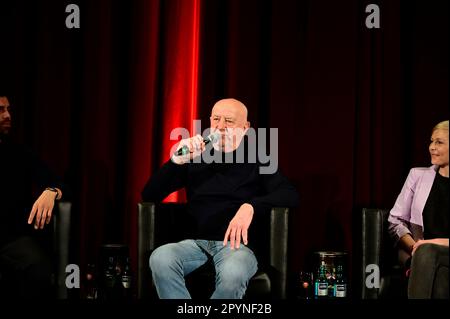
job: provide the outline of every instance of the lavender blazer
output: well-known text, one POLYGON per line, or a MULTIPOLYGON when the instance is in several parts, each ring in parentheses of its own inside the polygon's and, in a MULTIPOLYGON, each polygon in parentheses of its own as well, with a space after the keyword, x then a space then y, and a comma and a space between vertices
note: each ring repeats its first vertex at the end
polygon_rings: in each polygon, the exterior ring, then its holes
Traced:
POLYGON ((423 167, 413 168, 410 171, 401 191, 396 201, 394 206, 391 210, 388 218, 389 224, 389 232, 392 238, 393 238, 397 241, 406 234, 410 234, 416 241, 423 238, 423 220, 422 215, 424 207, 430 192, 438 169, 438 165, 434 165, 427 168, 423 167))

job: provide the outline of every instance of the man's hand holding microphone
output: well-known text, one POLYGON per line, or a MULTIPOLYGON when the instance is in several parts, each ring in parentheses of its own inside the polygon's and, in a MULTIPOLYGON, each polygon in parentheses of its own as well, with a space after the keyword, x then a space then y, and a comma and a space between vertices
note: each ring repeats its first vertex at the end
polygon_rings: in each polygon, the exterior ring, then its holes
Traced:
POLYGON ((206 149, 206 145, 210 143, 216 143, 219 139, 220 135, 219 131, 214 133, 212 133, 205 138, 198 134, 190 138, 185 139, 181 140, 176 151, 174 153, 171 158, 172 162, 176 164, 181 165, 187 163, 191 161, 195 158, 201 155, 202 152, 206 149))

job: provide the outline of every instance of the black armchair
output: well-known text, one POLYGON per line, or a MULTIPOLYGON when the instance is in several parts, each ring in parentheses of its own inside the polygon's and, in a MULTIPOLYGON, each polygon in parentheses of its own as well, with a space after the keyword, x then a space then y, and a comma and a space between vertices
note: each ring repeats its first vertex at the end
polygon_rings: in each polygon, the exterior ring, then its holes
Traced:
MULTIPOLYGON (((187 226, 189 222, 186 217, 184 204, 161 204, 157 205, 153 203, 141 202, 138 206, 138 299, 154 296, 153 287, 149 265, 149 258, 152 251, 160 245, 170 242, 174 242, 183 239, 183 231, 187 226)), ((270 229, 268 265, 261 267, 249 283, 245 297, 250 299, 257 298, 269 298, 282 299, 286 298, 287 277, 288 219, 290 211, 286 208, 273 208, 270 215, 269 227, 270 229)), ((206 266, 189 275, 186 279, 187 285, 193 296, 207 298, 206 292, 214 287, 214 270, 211 264, 206 266), (204 280, 205 276, 210 277, 210 280, 204 280), (209 285, 205 290, 205 283, 209 285), (202 278, 201 282, 198 277, 202 278)))
POLYGON ((69 250, 70 236, 71 214, 71 202, 59 202, 57 206, 57 210, 53 218, 54 235, 53 242, 53 249, 55 257, 55 262, 54 283, 56 291, 56 297, 59 299, 68 299, 68 291, 65 283, 66 277, 66 267, 69 263, 69 250))
POLYGON ((403 268, 399 262, 398 253, 393 241, 388 234, 388 222, 389 210, 373 208, 363 208, 362 213, 362 259, 361 276, 362 280, 361 284, 362 292, 362 299, 395 298, 406 298, 407 287, 407 283, 403 272, 403 268), (379 271, 379 288, 366 284, 366 279, 370 274, 374 273, 374 267, 378 267, 379 271))
MULTIPOLYGON (((52 279, 55 295, 57 299, 66 299, 68 296, 68 291, 65 284, 66 274, 65 269, 69 262, 69 247, 70 231, 71 209, 71 202, 59 202, 55 207, 53 217, 52 250, 54 265, 54 270, 52 275, 52 279)), ((0 285, 1 283, 2 275, 0 272, 0 285)))

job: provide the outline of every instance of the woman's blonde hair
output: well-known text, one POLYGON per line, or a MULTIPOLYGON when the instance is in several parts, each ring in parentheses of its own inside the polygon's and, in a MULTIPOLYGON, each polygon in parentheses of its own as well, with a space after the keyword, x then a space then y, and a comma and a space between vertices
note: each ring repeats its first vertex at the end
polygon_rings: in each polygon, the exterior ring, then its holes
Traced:
POLYGON ((443 121, 434 126, 434 127, 432 131, 432 133, 436 130, 440 129, 449 131, 449 120, 445 120, 447 121, 443 121))

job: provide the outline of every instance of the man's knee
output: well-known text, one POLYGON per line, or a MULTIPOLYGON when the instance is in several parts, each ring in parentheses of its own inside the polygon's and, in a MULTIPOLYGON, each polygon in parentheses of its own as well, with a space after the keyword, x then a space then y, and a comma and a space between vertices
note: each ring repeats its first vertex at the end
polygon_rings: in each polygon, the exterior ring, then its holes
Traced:
POLYGON ((41 250, 35 248, 32 250, 23 254, 23 259, 17 269, 17 270, 25 280, 31 283, 39 283, 46 284, 50 282, 52 276, 53 270, 52 262, 48 255, 41 250))
POLYGON ((149 264, 152 271, 157 271, 166 269, 171 266, 175 263, 177 259, 177 255, 173 246, 173 244, 168 244, 159 247, 153 251, 149 259, 149 264))
POLYGON ((50 262, 46 260, 40 260, 40 261, 34 264, 28 266, 25 270, 26 277, 32 280, 39 282, 50 282, 50 279, 52 275, 52 267, 50 262))
POLYGON ((227 261, 224 266, 220 271, 221 281, 229 283, 233 285, 239 285, 243 283, 248 281, 256 272, 258 268, 257 262, 255 256, 251 254, 243 256, 240 256, 240 258, 234 258, 227 261))

